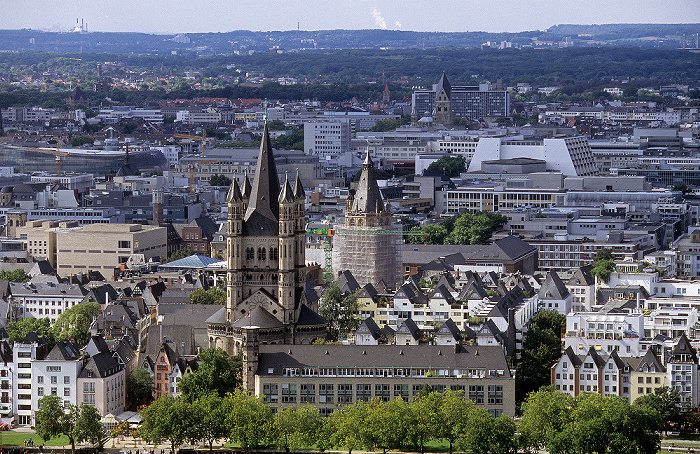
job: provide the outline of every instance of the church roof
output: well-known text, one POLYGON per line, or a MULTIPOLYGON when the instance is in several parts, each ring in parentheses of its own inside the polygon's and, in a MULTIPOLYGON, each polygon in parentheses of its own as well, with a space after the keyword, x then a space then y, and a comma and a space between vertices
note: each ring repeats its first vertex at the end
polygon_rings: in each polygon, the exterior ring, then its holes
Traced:
POLYGON ((305 192, 300 179, 299 172, 297 172, 297 173, 293 188, 294 193, 294 197, 299 200, 301 200, 305 199, 305 192))
POLYGON ((279 195, 278 201, 281 203, 289 203, 293 202, 295 198, 293 191, 289 182, 288 178, 285 178, 285 181, 282 187, 282 189, 279 195))
POLYGON ((241 200, 242 200, 242 196, 239 185, 238 184, 236 179, 234 178, 230 187, 228 194, 227 201, 230 202, 237 202, 241 200))
POLYGON ((249 179, 247 173, 244 176, 244 177, 241 189, 243 198, 250 198, 250 195, 252 191, 252 187, 249 179))
POLYGON ((280 187, 272 148, 267 125, 265 125, 262 139, 248 206, 244 219, 244 235, 253 236, 277 236, 278 232, 279 208, 278 202, 280 187))
POLYGON ((445 73, 443 72, 435 90, 437 95, 444 89, 445 92, 448 98, 451 99, 451 86, 447 78, 445 73))
POLYGON ((381 194, 375 177, 373 171, 373 163, 368 152, 362 168, 360 179, 357 188, 352 205, 352 212, 373 213, 381 213, 384 209, 381 194))
POLYGON ((237 328, 249 326, 255 326, 264 329, 279 328, 285 326, 279 320, 262 307, 258 306, 249 312, 243 317, 239 319, 232 324, 232 328, 237 328))

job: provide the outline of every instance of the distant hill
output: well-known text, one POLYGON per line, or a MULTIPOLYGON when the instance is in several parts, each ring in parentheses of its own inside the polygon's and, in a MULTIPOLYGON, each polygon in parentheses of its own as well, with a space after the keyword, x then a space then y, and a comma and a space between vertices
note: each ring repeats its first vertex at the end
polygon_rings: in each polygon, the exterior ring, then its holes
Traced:
POLYGON ((244 53, 268 51, 305 51, 327 49, 421 49, 450 47, 463 48, 479 47, 486 42, 497 44, 504 42, 513 47, 538 47, 555 45, 569 37, 573 46, 623 45, 628 46, 673 48, 682 47, 679 39, 685 34, 689 41, 700 29, 700 24, 631 24, 575 25, 564 24, 555 26, 543 31, 531 31, 516 33, 491 33, 472 31, 458 33, 422 32, 371 29, 365 30, 341 30, 256 32, 242 30, 223 33, 193 33, 174 35, 163 35, 139 33, 108 33, 104 32, 78 33, 47 32, 28 29, 16 30, 0 30, 0 51, 88 52, 101 53, 131 53, 161 55, 185 52, 194 52, 199 55, 244 53), (659 39, 646 39, 651 36, 659 39))

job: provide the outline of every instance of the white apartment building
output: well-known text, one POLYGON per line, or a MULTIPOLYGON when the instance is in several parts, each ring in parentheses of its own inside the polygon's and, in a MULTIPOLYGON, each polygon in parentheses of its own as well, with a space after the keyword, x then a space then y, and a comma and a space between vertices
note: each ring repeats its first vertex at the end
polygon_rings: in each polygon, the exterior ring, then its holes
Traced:
POLYGON ((620 355, 629 356, 640 356, 640 339, 644 333, 644 316, 641 311, 635 311, 629 314, 590 312, 577 312, 566 315, 566 332, 564 340, 564 348, 571 348, 574 353, 579 355, 584 354, 592 349, 601 354, 609 354, 615 351, 620 355))
POLYGON ((32 402, 33 386, 33 376, 32 361, 43 358, 46 353, 43 339, 38 338, 35 334, 30 334, 24 341, 13 344, 13 357, 14 369, 12 377, 12 398, 11 402, 12 412, 18 425, 28 426, 33 424, 33 407, 32 402))
POLYGON ((653 338, 659 335, 665 336, 671 338, 676 338, 684 334, 694 338, 695 327, 698 321, 698 310, 694 307, 690 308, 662 308, 654 310, 644 317, 644 338, 653 338))
POLYGON ((31 402, 33 412, 39 408, 38 401, 46 395, 58 396, 62 399, 64 408, 78 404, 76 388, 77 378, 84 365, 83 356, 76 344, 66 341, 59 341, 43 359, 35 359, 31 364, 32 383, 31 402))
POLYGON ((344 121, 328 119, 330 120, 315 120, 304 123, 304 150, 306 154, 313 155, 317 155, 322 159, 329 160, 350 150, 350 142, 351 132, 348 122, 344 121))
POLYGON ((11 296, 10 300, 12 310, 16 319, 33 318, 39 319, 46 318, 53 324, 62 313, 81 302, 88 292, 85 288, 77 284, 70 284, 60 283, 56 280, 42 282, 34 279, 30 282, 20 283, 10 282, 11 296))

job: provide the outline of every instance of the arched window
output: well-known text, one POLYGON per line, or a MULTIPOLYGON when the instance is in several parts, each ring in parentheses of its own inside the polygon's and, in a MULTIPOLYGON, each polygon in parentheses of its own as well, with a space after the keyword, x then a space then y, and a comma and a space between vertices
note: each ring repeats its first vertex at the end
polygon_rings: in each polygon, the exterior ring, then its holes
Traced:
POLYGON ((259 247, 258 250, 258 260, 261 261, 265 261, 266 259, 266 248, 262 247, 259 247))
POLYGON ((270 248, 270 250, 269 254, 270 260, 278 260, 279 258, 279 254, 277 246, 272 248, 270 248))
POLYGON ((254 248, 250 247, 246 249, 246 259, 249 260, 253 260, 254 258, 254 248))

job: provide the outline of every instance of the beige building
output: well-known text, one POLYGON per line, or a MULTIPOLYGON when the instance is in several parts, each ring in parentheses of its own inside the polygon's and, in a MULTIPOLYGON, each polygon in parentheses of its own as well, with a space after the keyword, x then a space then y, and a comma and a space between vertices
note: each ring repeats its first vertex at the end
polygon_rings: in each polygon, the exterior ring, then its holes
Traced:
POLYGON ((667 385, 667 377, 666 368, 660 362, 651 349, 649 349, 646 354, 639 363, 636 368, 631 371, 630 386, 630 402, 634 402, 640 396, 654 393, 656 389, 667 385))
POLYGON ((453 390, 474 401, 475 405, 495 416, 505 415, 515 416, 515 380, 508 367, 503 350, 500 346, 466 346, 414 345, 259 345, 256 329, 248 329, 243 340, 243 361, 244 385, 274 409, 307 404, 317 406, 322 415, 328 415, 334 410, 359 401, 370 401, 376 398, 387 401, 399 396, 410 403, 427 384, 437 391, 453 390))
POLYGON ((132 254, 143 254, 146 260, 155 257, 165 257, 167 253, 167 229, 163 227, 150 226, 135 224, 93 224, 82 226, 55 230, 57 274, 63 277, 91 270, 99 271, 106 276, 111 276, 114 269, 125 263, 132 254))
POLYGON ((21 239, 26 241, 28 254, 37 260, 48 260, 52 267, 56 270, 56 247, 55 243, 56 237, 56 230, 78 225, 76 221, 70 221, 34 220, 36 221, 29 221, 23 226, 16 228, 16 236, 21 239))

